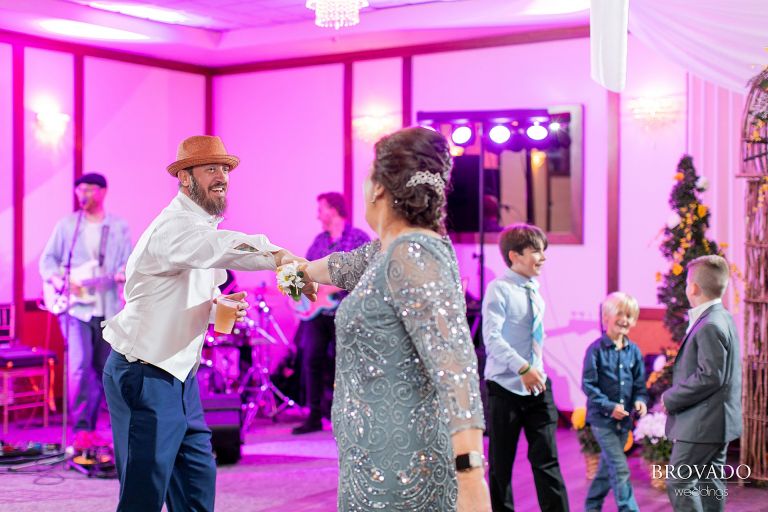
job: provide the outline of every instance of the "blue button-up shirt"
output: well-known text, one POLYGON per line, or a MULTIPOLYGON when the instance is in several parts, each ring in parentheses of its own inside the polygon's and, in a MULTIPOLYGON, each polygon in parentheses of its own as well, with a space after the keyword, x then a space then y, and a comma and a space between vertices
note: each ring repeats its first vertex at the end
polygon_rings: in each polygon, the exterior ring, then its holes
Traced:
POLYGON ((346 224, 344 229, 340 238, 333 240, 329 232, 325 231, 316 236, 312 244, 307 252, 307 259, 311 261, 323 258, 335 252, 349 252, 361 246, 370 241, 370 237, 363 231, 346 224))
MULTIPOLYGON (((328 231, 324 231, 316 236, 307 252, 307 259, 311 261, 321 259, 335 252, 349 252, 369 242, 371 238, 363 231, 353 227, 351 224, 347 223, 340 237, 334 240, 328 231)), ((335 300, 339 302, 349 294, 346 290, 334 293, 335 300)), ((330 316, 335 315, 336 307, 326 310, 323 314, 330 316)))
POLYGON ((622 404, 627 412, 631 412, 636 401, 647 402, 648 396, 645 384, 645 373, 642 353, 638 346, 625 337, 625 345, 619 350, 610 338, 605 334, 589 346, 584 359, 582 379, 582 389, 587 396, 587 422, 593 426, 626 430, 632 428, 632 420, 629 416, 620 421, 613 419, 611 414, 617 404, 622 404))
MULTIPOLYGON (((526 364, 532 362, 533 340, 532 331, 533 313, 526 284, 531 282, 538 287, 538 282, 533 278, 528 278, 508 269, 503 276, 492 281, 489 285, 484 296, 482 308, 483 328, 483 337, 487 357, 484 375, 485 379, 493 381, 511 392, 521 395, 531 395, 521 381, 519 372, 526 364)), ((542 359, 537 359, 534 366, 546 380, 542 359)))

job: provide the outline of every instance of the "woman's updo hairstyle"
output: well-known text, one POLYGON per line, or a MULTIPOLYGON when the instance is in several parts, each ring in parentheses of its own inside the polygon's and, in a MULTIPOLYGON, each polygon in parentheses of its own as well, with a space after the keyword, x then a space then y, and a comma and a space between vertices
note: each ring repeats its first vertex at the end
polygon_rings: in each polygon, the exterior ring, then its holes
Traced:
POLYGON ((433 230, 441 234, 445 234, 445 222, 446 191, 450 178, 452 163, 448 141, 444 136, 433 130, 420 127, 413 127, 400 130, 382 138, 375 145, 375 161, 373 167, 372 179, 383 186, 392 197, 394 210, 411 225, 433 230))

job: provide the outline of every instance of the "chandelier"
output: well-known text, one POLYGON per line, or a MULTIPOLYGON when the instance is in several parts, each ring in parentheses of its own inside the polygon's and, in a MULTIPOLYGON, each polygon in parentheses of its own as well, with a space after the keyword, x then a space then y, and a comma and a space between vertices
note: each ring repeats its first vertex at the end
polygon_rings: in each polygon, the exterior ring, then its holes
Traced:
POLYGON ((368 6, 368 0, 306 0, 306 7, 315 11, 316 16, 315 20, 315 24, 320 27, 330 28, 331 27, 337 30, 342 27, 353 26, 358 24, 360 20, 359 13, 360 9, 368 6))

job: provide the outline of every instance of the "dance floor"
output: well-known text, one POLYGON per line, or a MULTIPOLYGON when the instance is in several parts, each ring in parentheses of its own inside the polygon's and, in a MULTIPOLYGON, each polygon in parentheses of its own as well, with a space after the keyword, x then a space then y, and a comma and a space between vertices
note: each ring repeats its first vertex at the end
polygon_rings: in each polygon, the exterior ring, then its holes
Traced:
MULTIPOLYGON (((302 436, 292 436, 290 430, 301 418, 286 417, 279 423, 259 419, 247 433, 242 459, 237 465, 220 467, 217 480, 216 509, 223 511, 251 512, 302 512, 335 510, 336 498, 337 467, 335 444, 330 430, 302 436)), ((119 486, 116 480, 90 479, 72 470, 65 470, 58 466, 19 474, 3 471, 0 475, 0 511, 27 512, 35 511, 56 512, 108 511, 115 509, 119 486)), ((584 464, 575 434, 567 430, 560 430, 558 436, 561 464, 566 481, 572 510, 581 512, 588 484, 584 476, 584 464)), ((665 494, 652 488, 642 460, 636 454, 630 458, 633 484, 642 512, 658 512, 671 510, 665 494)), ((538 510, 531 473, 525 455, 527 449, 522 439, 513 479, 517 509, 524 512, 538 510)), ((768 492, 751 486, 742 487, 730 484, 727 511, 759 512, 767 510, 768 492)), ((38 428, 15 429, 4 439, 9 442, 26 441, 57 441, 61 429, 54 426, 46 429, 38 428)), ((603 511, 616 511, 615 505, 610 494, 603 511)))

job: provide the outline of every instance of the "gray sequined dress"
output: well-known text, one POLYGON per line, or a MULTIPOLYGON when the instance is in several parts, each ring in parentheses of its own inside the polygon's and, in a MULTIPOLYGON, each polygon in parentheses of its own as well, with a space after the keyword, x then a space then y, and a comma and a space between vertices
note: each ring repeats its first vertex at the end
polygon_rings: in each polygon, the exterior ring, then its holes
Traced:
POLYGON ((451 434, 467 428, 484 428, 476 359, 466 319, 466 307, 455 254, 449 240, 418 233, 409 233, 399 237, 382 253, 379 242, 372 242, 350 253, 334 253, 329 259, 330 278, 336 286, 352 291, 339 307, 336 317, 336 370, 332 420, 339 453, 338 510, 343 511, 452 511, 456 509, 457 488, 451 434))

